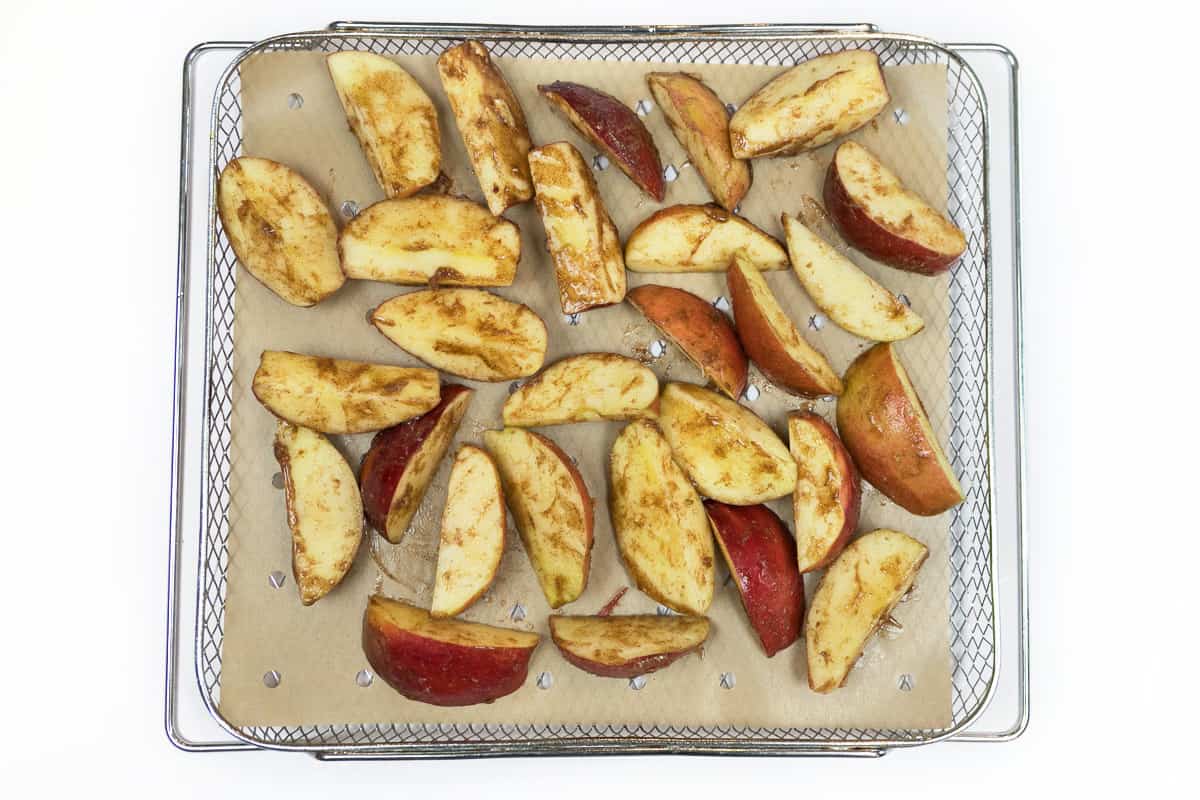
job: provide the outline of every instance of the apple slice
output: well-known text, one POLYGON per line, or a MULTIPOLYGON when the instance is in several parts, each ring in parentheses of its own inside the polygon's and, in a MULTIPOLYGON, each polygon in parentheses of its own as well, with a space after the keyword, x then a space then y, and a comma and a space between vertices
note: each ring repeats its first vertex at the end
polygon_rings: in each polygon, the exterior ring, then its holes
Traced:
POLYGON ((390 199, 407 197, 437 180, 441 167, 440 135, 436 108, 421 86, 403 69, 389 58, 368 52, 348 51, 327 55, 326 63, 348 121, 379 184, 390 199))
POLYGON ((639 187, 660 203, 665 195, 663 171, 658 151, 651 135, 635 112, 610 95, 593 88, 575 83, 559 81, 548 85, 539 85, 538 90, 586 139, 599 149, 639 187))
POLYGON ((843 685, 850 671, 861 655, 867 643, 912 585, 918 571, 928 556, 928 547, 906 534, 891 530, 881 529, 863 535, 851 542, 824 574, 813 597, 806 623, 806 643, 809 687, 815 692, 828 693, 843 685))
POLYGON ((719 205, 732 212, 751 187, 752 175, 748 162, 733 157, 729 134, 729 110, 717 95, 697 77, 681 72, 656 72, 646 75, 646 81, 656 103, 663 111, 668 124, 719 205))
POLYGON ((520 230, 514 223, 493 215, 484 207, 465 199, 433 194, 426 194, 404 199, 388 200, 373 204, 346 224, 337 240, 343 268, 348 277, 407 285, 432 284, 436 286, 508 286, 514 281, 521 252, 520 230))
POLYGON ((942 214, 909 189, 866 148, 850 140, 839 146, 827 170, 824 185, 824 200, 827 211, 848 243, 868 256, 890 266, 924 275, 935 275, 947 271, 967 249, 965 235, 942 214))
POLYGON ((748 361, 732 325, 727 317, 703 299, 682 289, 651 284, 637 287, 628 293, 627 300, 636 308, 687 356, 720 389, 735 399, 741 396, 747 384, 748 361))
POLYGON ((503 405, 503 421, 506 426, 531 427, 599 420, 622 420, 657 415, 658 381, 654 373, 636 360, 612 353, 587 353, 565 358, 545 369, 510 395, 503 405))
POLYGON ((810 59, 784 72, 766 84, 740 106, 729 124, 733 153, 737 158, 788 155, 814 149, 864 126, 888 105, 890 98, 877 56, 873 52, 862 50, 847 50, 810 59))
POLYGON ((465 414, 473 392, 465 387, 451 384, 443 387, 441 400, 437 406, 422 416, 381 432, 374 437, 361 465, 360 482, 366 517, 371 526, 394 544, 401 541, 423 497, 465 414))
POLYGON ((842 439, 861 475, 886 496, 912 513, 923 516, 939 514, 962 502, 963 493, 951 466, 935 435, 922 403, 892 346, 881 342, 863 353, 850 366, 845 375, 846 390, 837 403, 837 424, 842 439))
POLYGON ((253 379, 252 390, 258 401, 279 418, 323 433, 342 434, 377 431, 423 414, 437 405, 441 396, 437 372, 431 369, 390 366, 268 350, 263 352, 253 379))
POLYGON ((532 145, 521 105, 484 45, 477 41, 470 40, 444 50, 437 62, 439 74, 470 161, 492 213, 498 216, 511 206, 526 202, 534 196, 527 155, 532 145))
POLYGON ((741 405, 706 389, 690 384, 668 383, 661 394, 659 423, 677 461, 689 476, 702 495, 732 505, 753 505, 790 494, 796 484, 797 468, 787 448, 767 424, 741 405))
POLYGON ((363 534, 363 505, 352 470, 340 452, 320 433, 279 420, 274 441, 274 454, 283 476, 287 517, 293 540, 293 572, 303 605, 311 605, 329 593, 345 576, 351 568, 363 534))
POLYGON ((547 345, 547 328, 539 316, 526 306, 477 289, 429 289, 407 293, 387 300, 371 313, 371 322, 393 343, 439 370, 465 378, 482 381, 505 381, 528 376, 538 371, 544 362, 547 345))
POLYGON ((805 573, 824 568, 840 553, 857 526, 861 504, 861 482, 849 454, 833 429, 824 419, 812 412, 800 412, 789 415, 788 422, 790 451, 797 464, 798 477, 793 496, 793 509, 799 572, 805 573))
POLYGON ((312 306, 336 292, 346 281, 338 260, 336 226, 322 197, 300 174, 284 165, 267 159, 243 157, 232 160, 221 173, 218 183, 217 202, 221 223, 239 262, 257 279, 286 302, 303 307, 312 306))
POLYGON ((465 444, 457 453, 449 476, 446 505, 443 512, 431 612, 432 617, 454 617, 472 605, 490 586, 499 568, 505 543, 506 513, 498 471, 490 456, 483 449, 465 444))
POLYGON ((562 313, 572 314, 596 307, 620 302, 626 294, 626 276, 618 233, 601 199, 592 173, 577 150, 570 143, 560 142, 536 148, 530 152, 529 162, 536 191, 536 205, 546 230, 546 246, 554 262, 562 313))
POLYGON ((395 690, 409 699, 440 706, 460 706, 491 702, 518 690, 525 683, 530 658, 541 639, 536 633, 513 630, 457 620, 433 618, 424 610, 403 602, 375 595, 370 598, 364 615, 362 639, 363 650, 371 669, 395 690))
POLYGON ((711 604, 714 590, 714 555, 709 523, 698 495, 672 456, 671 448, 657 426, 649 420, 637 420, 626 426, 613 443, 610 458, 610 516, 621 557, 637 588, 664 605, 682 613, 703 614, 711 604))
POLYGON ((798 220, 784 214, 781 218, 786 231, 789 254, 796 275, 815 303, 838 325, 853 334, 876 341, 894 341, 910 337, 924 328, 923 320, 895 296, 798 220))
POLYGON ((676 205, 656 212, 637 226, 626 241, 625 264, 629 270, 637 272, 702 272, 725 271, 736 255, 740 255, 761 270, 786 268, 788 264, 787 252, 778 241, 742 218, 718 206, 711 205, 676 205))
POLYGON ((808 343, 785 313, 761 273, 738 257, 726 275, 738 335, 748 355, 771 381, 790 391, 809 396, 840 395, 843 387, 840 379, 825 357, 808 343))
POLYGON ((587 585, 593 541, 593 502, 581 475, 569 457, 552 441, 544 436, 518 428, 506 428, 500 431, 492 430, 484 432, 484 442, 498 465, 508 505, 545 597, 551 608, 557 608, 578 598, 587 585))
POLYGON ((734 506, 708 500, 704 504, 717 541, 739 592, 743 607, 768 657, 788 647, 799 638, 805 605, 804 582, 797 568, 796 543, 781 520, 766 505, 734 506))
POLYGON ((708 637, 709 621, 705 617, 637 615, 580 616, 550 615, 549 622, 552 639, 566 661, 585 671, 603 677, 630 678, 660 670, 686 655, 698 651, 708 637))

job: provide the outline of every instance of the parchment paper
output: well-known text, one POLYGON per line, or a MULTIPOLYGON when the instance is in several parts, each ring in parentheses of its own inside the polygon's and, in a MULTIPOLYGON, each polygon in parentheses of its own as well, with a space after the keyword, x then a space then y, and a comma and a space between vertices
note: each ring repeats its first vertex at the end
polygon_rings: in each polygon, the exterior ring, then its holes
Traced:
MULTIPOLYGON (((449 458, 445 459, 404 541, 394 547, 370 532, 350 573, 339 588, 310 608, 301 607, 290 569, 290 543, 281 491, 273 487, 273 417, 255 401, 249 389, 261 350, 268 348, 402 365, 419 364, 367 324, 368 310, 408 288, 355 280, 314 309, 295 308, 280 300, 239 267, 236 298, 229 561, 219 709, 234 726, 391 723, 547 723, 939 728, 951 723, 948 581, 948 514, 927 520, 908 514, 865 485, 860 531, 893 526, 924 541, 932 551, 911 598, 896 609, 903 633, 876 636, 844 689, 822 697, 807 689, 803 641, 767 660, 719 559, 711 634, 701 657, 690 657, 649 677, 639 691, 624 680, 597 678, 566 664, 546 636, 534 657, 523 689, 490 705, 444 709, 408 701, 379 680, 360 688, 355 674, 368 667, 358 642, 366 597, 375 590, 429 607, 449 458), (281 673, 280 685, 267 689, 262 676, 271 669, 281 673), (267 578, 276 569, 288 576, 280 589, 267 578), (542 671, 553 676, 550 689, 536 685, 542 671), (901 675, 911 675, 911 690, 898 689, 901 675), (721 687, 723 673, 733 674, 734 688, 721 687)), ((347 124, 320 53, 259 54, 241 68, 245 154, 276 159, 299 170, 326 196, 336 218, 347 199, 363 208, 383 197, 347 124)), ((651 100, 643 75, 656 68, 700 73, 726 102, 741 103, 781 67, 674 65, 497 59, 525 108, 534 143, 569 140, 590 160, 596 152, 538 96, 535 86, 561 78, 598 86, 634 108, 641 99, 651 107, 644 117, 664 159, 680 173, 668 187, 666 204, 709 202, 707 190, 651 100)), ((855 137, 879 154, 909 185, 938 205, 946 202, 946 103, 944 66, 922 65, 886 69, 893 104, 855 137), (898 108, 908 113, 904 125, 892 113, 898 108)), ((585 312, 574 327, 562 316, 541 222, 530 203, 507 213, 522 229, 523 254, 515 284, 496 293, 526 303, 542 316, 551 331, 547 365, 567 355, 593 350, 645 355, 659 336, 628 304, 585 312)), ((860 265, 894 291, 905 294, 926 322, 926 330, 898 347, 943 442, 948 438, 948 280, 895 271, 858 257, 860 265)), ((607 453, 623 423, 598 422, 541 429, 576 459, 596 503, 595 546, 588 589, 565 613, 593 614, 629 580, 618 557, 607 511, 607 453)), ((754 183, 740 212, 781 241, 780 211, 796 212, 802 192, 817 196, 833 145, 808 155, 753 161, 754 183)), ((493 587, 464 617, 546 633, 549 610, 514 530, 493 587)), ((790 270, 765 273, 793 320, 840 372, 868 344, 827 322, 817 331, 808 322, 817 311, 790 270)), ((444 167, 458 193, 482 200, 430 56, 396 58, 422 85, 439 108, 444 167)), ((595 172, 603 198, 623 237, 658 207, 613 166, 595 172)), ((786 440, 786 412, 809 405, 832 421, 833 398, 810 403, 778 391, 753 370, 757 399, 744 401, 786 440)), ((511 386, 462 381, 477 391, 454 444, 481 443, 481 431, 499 425, 499 409, 511 386)), ((713 301, 726 293, 723 274, 649 275, 628 273, 630 287, 649 282, 681 286, 713 301)), ((662 380, 705 381, 682 355, 668 344, 664 355, 649 364, 662 380)), ((334 437, 356 470, 372 436, 334 437)), ((654 613, 656 604, 631 587, 616 613, 654 613)), ((790 498, 771 504, 791 528, 790 498)), ((806 578, 810 598, 817 576, 806 578)))

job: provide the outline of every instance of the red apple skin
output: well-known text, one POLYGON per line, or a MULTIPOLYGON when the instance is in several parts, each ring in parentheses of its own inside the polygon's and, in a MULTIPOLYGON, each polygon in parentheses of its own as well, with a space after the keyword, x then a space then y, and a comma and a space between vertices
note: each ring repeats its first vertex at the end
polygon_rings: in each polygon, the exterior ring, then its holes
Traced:
POLYGON ((440 400, 437 406, 422 415, 377 433, 362 461, 360 473, 360 488, 367 522, 377 531, 386 536, 388 515, 396 488, 404 473, 450 403, 461 394, 472 392, 469 388, 454 383, 442 387, 440 400))
POLYGON ((768 657, 793 644, 800 636, 805 605, 804 582, 798 570, 795 542, 782 521, 766 505, 734 506, 706 499, 704 503, 719 544, 737 584, 744 607, 768 657))
POLYGON ((745 390, 748 378, 748 360, 733 326, 725 315, 697 295, 678 288, 651 284, 646 284, 628 291, 626 299, 685 352, 722 391, 736 401, 745 390))
POLYGON ((565 114, 575 127, 606 154, 637 185, 660 203, 665 198, 665 187, 660 156, 651 135, 636 113, 612 96, 590 87, 575 83, 559 81, 548 85, 539 85, 538 90, 548 100, 565 114))
POLYGON ((823 417, 811 411, 802 411, 791 416, 804 420, 818 431, 828 444, 843 479, 839 488, 837 501, 843 510, 844 520, 842 528, 833 541, 824 557, 809 567, 805 572, 820 570, 828 566, 842 551, 856 530, 861 510, 861 479, 849 453, 835 431, 823 417))
POLYGON ((565 660, 582 670, 601 677, 618 678, 631 678, 648 674, 666 667, 682 657, 698 650, 699 646, 682 651, 641 657, 619 665, 607 665, 585 659, 560 648, 559 652, 565 660))
POLYGON ((836 156, 827 168, 823 191, 825 208, 847 243, 871 258, 895 268, 929 276, 937 275, 947 271, 962 256, 935 252, 918 243, 894 234, 879 224, 857 203, 851 198, 839 176, 836 156))
POLYGON ((369 606, 363 621, 362 644, 368 663, 377 675, 398 692, 409 699, 440 706, 462 706, 490 702, 516 691, 525 683, 531 654, 535 648, 503 647, 471 647, 439 641, 414 634, 373 616, 369 606))

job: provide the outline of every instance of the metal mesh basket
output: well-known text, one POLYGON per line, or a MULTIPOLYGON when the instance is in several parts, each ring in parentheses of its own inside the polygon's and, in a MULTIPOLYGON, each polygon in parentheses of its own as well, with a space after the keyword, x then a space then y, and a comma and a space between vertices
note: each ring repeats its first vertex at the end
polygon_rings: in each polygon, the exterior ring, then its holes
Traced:
POLYGON ((253 53, 280 50, 363 50, 386 54, 435 54, 466 37, 481 39, 495 55, 568 59, 785 65, 848 48, 872 49, 884 65, 939 63, 947 66, 949 215, 968 237, 968 249, 951 274, 949 319, 952 339, 948 387, 950 429, 943 432, 967 498, 955 511, 950 529, 950 639, 953 668, 951 725, 943 730, 552 725, 334 725, 227 729, 239 739, 264 747, 307 750, 326 756, 375 754, 397 756, 588 752, 800 753, 850 751, 866 747, 876 750, 946 739, 966 727, 988 703, 997 671, 995 565, 993 557, 991 403, 991 291, 987 169, 987 111, 980 82, 961 56, 944 46, 918 37, 878 33, 868 26, 841 32, 784 28, 508 30, 473 27, 334 24, 328 31, 274 37, 246 49, 225 72, 214 100, 211 118, 205 364, 205 421, 202 436, 201 536, 196 627, 196 667, 204 702, 214 714, 220 694, 224 603, 227 584, 231 397, 236 258, 215 217, 215 175, 242 150, 239 63, 253 53))

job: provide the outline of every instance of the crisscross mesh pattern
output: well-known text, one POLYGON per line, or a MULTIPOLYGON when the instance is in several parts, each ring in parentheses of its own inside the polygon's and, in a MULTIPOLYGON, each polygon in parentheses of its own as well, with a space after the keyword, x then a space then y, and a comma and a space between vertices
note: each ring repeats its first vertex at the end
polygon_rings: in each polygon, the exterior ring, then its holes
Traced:
MULTIPOLYGON (((949 214, 967 236, 968 248, 952 272, 948 299, 951 340, 949 380, 949 430, 942 433, 967 497, 955 511, 950 530, 950 638, 953 664, 952 727, 943 731, 878 729, 557 725, 417 724, 248 727, 235 730, 236 735, 266 746, 330 751, 373 750, 415 755, 449 755, 453 746, 485 746, 499 754, 536 743, 540 750, 571 750, 573 745, 656 746, 682 751, 713 751, 756 744, 775 751, 918 743, 947 734, 976 714, 987 697, 996 668, 992 572, 988 394, 989 388, 988 253, 985 181, 986 110, 979 86, 969 69, 945 49, 931 43, 880 34, 832 37, 806 34, 719 39, 656 37, 583 42, 527 33, 481 37, 491 52, 501 56, 565 59, 785 65, 848 48, 873 49, 885 65, 940 63, 947 65, 949 214)), ((206 367, 208 388, 204 470, 197 669, 202 691, 215 709, 219 698, 229 533, 232 359, 236 258, 215 217, 215 201, 210 196, 206 367)), ((355 49, 385 54, 436 54, 462 40, 417 34, 368 36, 329 33, 280 38, 259 46, 263 50, 298 49, 324 51, 355 49)), ((235 68, 216 92, 213 113, 212 152, 215 177, 242 149, 240 79, 235 68)))

